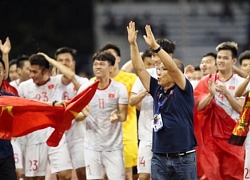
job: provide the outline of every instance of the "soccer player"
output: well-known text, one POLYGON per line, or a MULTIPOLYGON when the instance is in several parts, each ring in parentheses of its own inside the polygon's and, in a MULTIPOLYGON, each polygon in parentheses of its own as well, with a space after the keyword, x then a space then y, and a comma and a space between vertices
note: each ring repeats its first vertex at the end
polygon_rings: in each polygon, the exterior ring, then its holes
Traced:
POLYGON ((204 177, 208 179, 233 179, 241 180, 243 176, 244 154, 244 148, 239 146, 233 146, 228 143, 229 136, 232 132, 243 106, 244 98, 236 98, 235 94, 237 87, 245 80, 233 72, 233 67, 237 60, 237 56, 238 48, 236 42, 223 42, 216 47, 217 53, 216 61, 218 72, 213 75, 207 75, 198 83, 194 91, 196 109, 202 112, 202 116, 199 116, 198 121, 202 122, 202 136, 200 144, 202 145, 200 149, 202 156, 200 154, 200 164, 204 172, 204 177), (230 166, 230 162, 234 162, 234 166, 230 166))
MULTIPOLYGON (((65 133, 68 147, 72 162, 74 169, 76 169, 76 172, 78 179, 85 180, 86 178, 85 162, 84 157, 84 131, 86 127, 85 122, 86 121, 75 122, 77 121, 73 120, 70 129, 65 133)), ((64 47, 57 49, 55 53, 55 57, 56 61, 62 64, 70 69, 74 72, 75 72, 75 66, 76 50, 68 47, 64 47)), ((72 98, 76 95, 78 90, 80 86, 89 82, 90 81, 86 78, 75 75, 75 82, 71 82, 67 87, 66 91, 64 94, 64 99, 67 100, 72 98)), ((61 72, 57 70, 57 73, 60 74, 61 72)))
MULTIPOLYGON (((31 79, 21 83, 18 89, 19 96, 24 98, 47 102, 53 102, 58 101, 63 99, 63 94, 66 89, 66 85, 68 85, 74 77, 76 75, 71 70, 52 59, 42 53, 32 55, 29 59, 30 63, 30 75, 31 79), (61 72, 65 75, 50 76, 49 63, 50 63, 60 69, 61 72)), ((71 179, 71 171, 72 167, 69 153, 67 148, 67 144, 64 137, 60 142, 60 144, 56 147, 48 147, 46 143, 46 139, 52 133, 52 128, 47 128, 40 130, 36 131, 27 135, 25 145, 26 145, 25 152, 25 175, 27 179, 44 179, 47 164, 47 160, 49 160, 51 168, 52 173, 57 173, 60 179, 66 180, 71 179)), ((34 119, 35 122, 35 116, 34 119)))
MULTIPOLYGON (((132 168, 137 165, 138 144, 137 131, 137 122, 136 109, 134 106, 128 105, 128 113, 126 121, 123 124, 123 141, 124 147, 125 169, 125 174, 126 180, 132 180, 133 173, 132 168)), ((116 81, 121 83, 125 85, 126 87, 129 99, 130 99, 131 91, 133 85, 136 79, 136 75, 135 74, 122 71, 119 67, 119 62, 121 61, 121 57, 120 48, 114 44, 106 44, 99 50, 102 51, 107 51, 111 53, 115 58, 116 60, 114 66, 111 71, 110 73, 110 77, 116 81)))
POLYGON ((19 76, 19 78, 10 82, 10 86, 11 85, 17 89, 18 89, 18 87, 20 83, 25 81, 29 79, 30 79, 29 74, 30 73, 29 70, 30 65, 29 58, 29 57, 25 55, 21 55, 23 56, 18 57, 16 63, 17 68, 17 72, 19 76))
MULTIPOLYGON (((87 179, 103 179, 104 173, 106 172, 108 179, 124 180, 125 176, 122 135, 122 122, 126 121, 127 113, 128 96, 127 94, 126 87, 122 84, 111 79, 110 74, 115 63, 115 58, 110 52, 98 52, 93 57, 93 71, 96 79, 100 81, 96 92, 88 106, 88 111, 83 111, 82 117, 86 122, 86 136, 84 144, 85 152, 85 158, 87 179)), ((79 92, 81 92, 88 84, 80 86, 79 92)))

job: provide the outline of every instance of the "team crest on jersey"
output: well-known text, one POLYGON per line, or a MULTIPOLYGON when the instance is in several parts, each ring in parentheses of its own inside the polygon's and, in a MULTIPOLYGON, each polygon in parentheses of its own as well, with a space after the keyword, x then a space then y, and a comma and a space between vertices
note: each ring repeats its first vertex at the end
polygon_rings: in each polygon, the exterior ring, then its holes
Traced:
POLYGON ((115 94, 108 94, 108 97, 111 98, 115 98, 115 94))
POLYGON ((50 84, 52 85, 48 85, 48 89, 53 89, 54 88, 54 84, 50 84))
POLYGON ((234 90, 235 88, 235 86, 229 86, 229 90, 234 90))

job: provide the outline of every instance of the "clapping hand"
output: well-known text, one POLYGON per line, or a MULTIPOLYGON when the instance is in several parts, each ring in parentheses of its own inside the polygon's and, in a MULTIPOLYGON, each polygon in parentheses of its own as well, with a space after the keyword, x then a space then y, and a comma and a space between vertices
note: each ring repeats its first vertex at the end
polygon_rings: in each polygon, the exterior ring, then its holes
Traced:
POLYGON ((216 92, 215 87, 216 86, 214 80, 214 76, 213 78, 212 74, 208 81, 209 93, 210 91, 211 96, 214 96, 215 92, 216 92))
POLYGON ((117 122, 118 120, 117 110, 115 110, 111 112, 110 118, 110 122, 113 123, 117 122))

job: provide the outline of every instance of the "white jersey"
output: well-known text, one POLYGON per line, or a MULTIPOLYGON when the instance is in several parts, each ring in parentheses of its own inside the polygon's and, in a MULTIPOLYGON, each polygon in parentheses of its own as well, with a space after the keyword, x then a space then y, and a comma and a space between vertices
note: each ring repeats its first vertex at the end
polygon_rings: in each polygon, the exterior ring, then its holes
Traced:
POLYGON ((9 84, 15 88, 18 89, 18 87, 20 83, 20 79, 16 79, 16 80, 11 81, 9 84))
MULTIPOLYGON (((239 113, 235 111, 228 101, 224 95, 219 93, 220 92, 216 92, 214 96, 216 104, 223 108, 228 115, 233 119, 236 121, 237 121, 239 117, 239 113)), ((218 84, 225 84, 227 90, 230 92, 231 96, 236 98, 235 95, 236 88, 246 79, 242 78, 236 74, 233 74, 232 77, 225 82, 222 82, 217 78, 215 82, 218 84)))
MULTIPOLYGON (((72 124, 69 130, 65 132, 67 141, 70 141, 75 139, 84 138, 85 134, 86 127, 86 123, 85 121, 81 121, 77 122, 74 120, 73 119, 72 124)), ((74 97, 77 93, 77 91, 72 82, 67 86, 67 90, 64 94, 64 99, 70 99, 74 97)), ((78 83, 82 85, 87 84, 88 84, 89 80, 86 78, 81 77, 76 75, 75 77, 78 83)))
MULTIPOLYGON (((124 105, 128 104, 128 94, 125 85, 122 84, 113 80, 110 80, 110 84, 104 89, 97 89, 95 94, 89 104, 90 112, 89 116, 85 119, 86 123, 86 136, 84 146, 88 149, 99 151, 109 151, 121 149, 123 148, 122 135, 122 122, 112 123, 110 121, 110 116, 111 112, 118 108, 119 103, 124 105)), ((87 86, 85 85, 80 87, 79 92, 83 91, 87 86)))
MULTIPOLYGON (((61 100, 63 99, 63 94, 65 91, 66 87, 62 82, 62 75, 58 75, 56 76, 52 76, 49 81, 42 85, 37 85, 32 81, 34 80, 30 79, 19 84, 18 90, 19 96, 24 98, 29 99, 47 102, 52 102, 56 100, 60 101, 61 100)), ((53 128, 49 127, 41 130, 38 130, 27 135, 26 136, 26 141, 27 145, 34 144, 44 143, 52 132, 53 128)), ((36 117, 34 117, 34 120, 36 120, 36 117)))
MULTIPOLYGON (((139 140, 144 142, 151 146, 152 142, 152 125, 151 120, 153 116, 153 99, 151 95, 147 95, 142 99, 141 106, 140 114, 138 122, 138 128, 139 140)), ((137 94, 143 90, 145 89, 138 76, 132 88, 131 92, 137 94)), ((157 78, 156 68, 150 68, 152 69, 147 69, 147 70, 152 77, 157 78)))
MULTIPOLYGON (((64 94, 64 100, 68 100, 73 98, 77 93, 77 92, 76 88, 75 88, 73 83, 69 83, 71 84, 67 85, 67 89, 65 93, 64 94)), ((75 78, 77 82, 81 85, 89 82, 89 80, 87 78, 81 77, 77 75, 75 75, 75 78)))
POLYGON ((249 149, 250 151, 250 131, 248 131, 247 136, 245 142, 245 149, 249 149))

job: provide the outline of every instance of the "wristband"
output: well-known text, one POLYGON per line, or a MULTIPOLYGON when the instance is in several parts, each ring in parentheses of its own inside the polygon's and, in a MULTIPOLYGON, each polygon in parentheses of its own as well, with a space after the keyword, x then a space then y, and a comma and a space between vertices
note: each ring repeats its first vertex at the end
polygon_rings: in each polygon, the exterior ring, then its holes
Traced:
POLYGON ((162 49, 160 45, 157 49, 155 49, 151 50, 155 53, 157 53, 162 49))
POLYGON ((52 106, 55 106, 56 102, 57 103, 59 102, 56 100, 52 102, 52 106))

